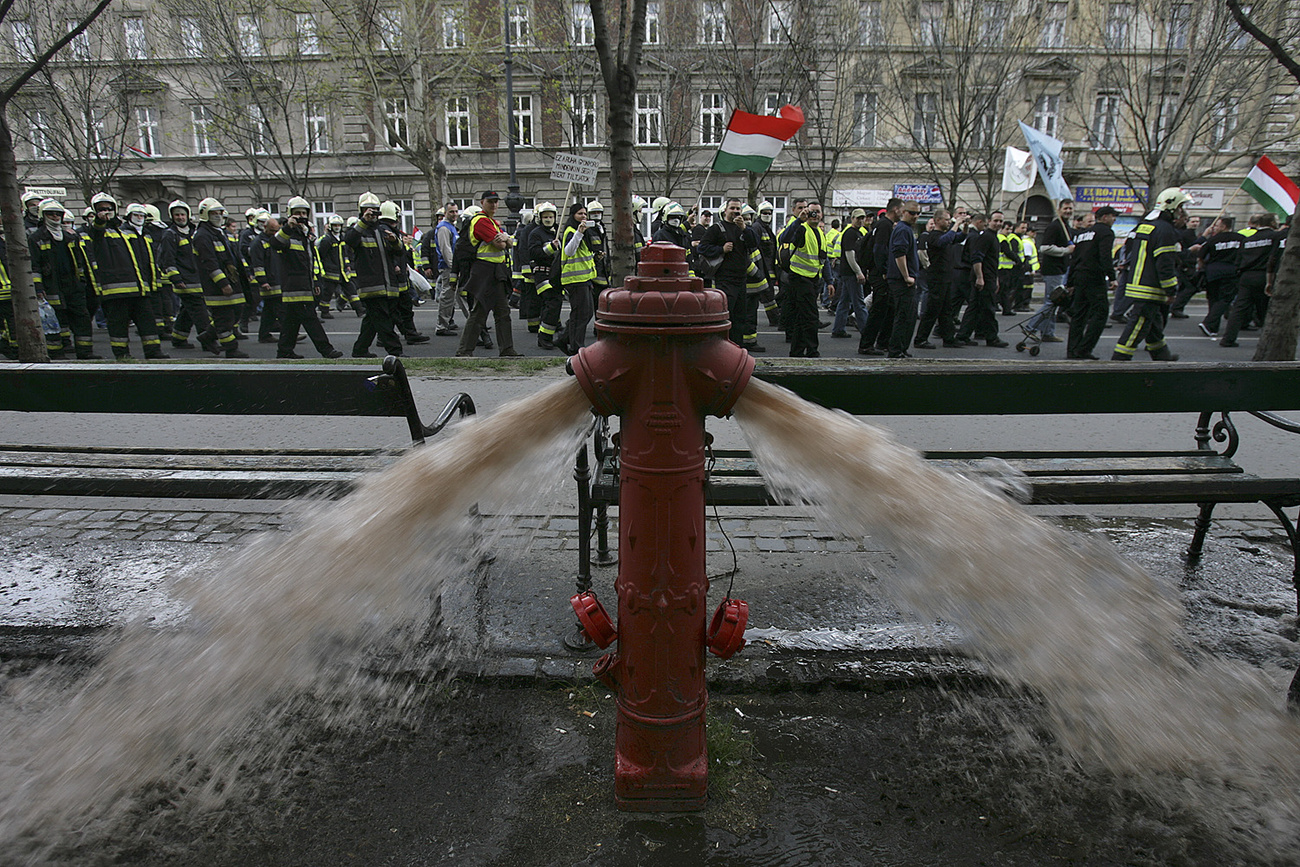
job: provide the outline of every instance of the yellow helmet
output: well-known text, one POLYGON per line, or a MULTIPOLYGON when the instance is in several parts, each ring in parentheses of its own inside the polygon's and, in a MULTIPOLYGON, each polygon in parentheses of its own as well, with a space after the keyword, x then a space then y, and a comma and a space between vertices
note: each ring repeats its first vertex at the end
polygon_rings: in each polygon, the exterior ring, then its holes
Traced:
MULTIPOLYGON (((200 202, 198 208, 198 216, 200 221, 207 221, 216 224, 224 217, 226 212, 224 207, 217 199, 210 197, 206 197, 200 202), (215 215, 216 219, 212 219, 215 215)), ((256 209, 252 216, 256 215, 256 209)))

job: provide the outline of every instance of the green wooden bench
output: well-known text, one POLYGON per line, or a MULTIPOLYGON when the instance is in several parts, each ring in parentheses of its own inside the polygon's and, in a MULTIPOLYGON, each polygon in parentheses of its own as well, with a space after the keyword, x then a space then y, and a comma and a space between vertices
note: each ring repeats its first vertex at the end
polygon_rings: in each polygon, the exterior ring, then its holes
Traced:
MULTIPOLYGON (((442 429, 454 415, 474 414, 474 401, 463 392, 450 399, 431 426, 422 422, 401 360, 389 355, 380 368, 326 365, 154 364, 48 364, 7 367, 0 373, 0 411, 140 414, 400 417, 406 420, 413 445, 419 445, 442 429)), ((378 448, 321 448, 153 447, 0 443, 0 493, 93 496, 185 497, 227 499, 286 499, 300 496, 339 497, 351 490, 362 476, 392 462, 402 450, 378 448)))
MULTIPOLYGON (((1278 517, 1290 541, 1298 607, 1300 603, 1300 553, 1295 522, 1283 510, 1300 504, 1300 478, 1287 474, 1250 473, 1235 461, 1240 439, 1231 414, 1244 412, 1280 429, 1300 434, 1300 424, 1276 413, 1300 410, 1300 365, 1287 363, 1181 364, 1047 362, 1031 365, 949 362, 892 362, 860 367, 794 366, 760 362, 754 376, 787 389, 814 403, 860 416, 1011 416, 1077 414, 1189 414, 1187 447, 1114 449, 933 451, 925 459, 957 468, 991 458, 1000 459, 1025 475, 1030 486, 1027 504, 1197 504, 1200 508, 1187 554, 1192 561, 1200 555, 1217 503, 1262 503, 1278 517)), ((592 524, 596 522, 595 562, 603 566, 617 561, 608 544, 607 507, 618 504, 619 471, 617 450, 611 447, 605 424, 596 424, 594 469, 588 469, 585 446, 578 461, 580 541, 579 585, 590 582, 592 524)), ((778 505, 748 450, 713 450, 705 501, 721 507, 778 505)), ((1293 702, 1300 702, 1300 672, 1288 693, 1293 702)))

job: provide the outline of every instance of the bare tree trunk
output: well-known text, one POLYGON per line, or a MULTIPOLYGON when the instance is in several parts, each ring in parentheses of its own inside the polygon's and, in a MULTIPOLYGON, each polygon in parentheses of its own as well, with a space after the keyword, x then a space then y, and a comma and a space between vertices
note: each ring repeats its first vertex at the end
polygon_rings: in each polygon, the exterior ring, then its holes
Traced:
POLYGON ((12 298, 17 332, 15 336, 20 360, 25 363, 49 362, 30 265, 30 253, 27 243, 13 140, 5 112, 0 108, 0 202, 6 239, 7 266, 12 285, 12 298))
POLYGON ((1296 361, 1297 340, 1300 340, 1300 221, 1293 219, 1275 279, 1264 326, 1253 357, 1253 361, 1296 361))

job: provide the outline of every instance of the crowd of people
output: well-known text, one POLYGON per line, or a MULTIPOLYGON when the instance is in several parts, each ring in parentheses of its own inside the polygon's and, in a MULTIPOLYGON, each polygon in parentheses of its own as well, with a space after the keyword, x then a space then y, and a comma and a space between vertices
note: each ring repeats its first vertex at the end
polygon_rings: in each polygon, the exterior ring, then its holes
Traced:
MULTIPOLYGON (((542 202, 509 234, 495 216, 501 196, 486 190, 464 213, 451 201, 438 210, 434 227, 414 237, 403 230, 397 205, 365 192, 354 217, 329 216, 318 238, 308 201, 294 196, 283 219, 262 209, 248 209, 242 224, 215 199, 171 203, 165 222, 155 207, 132 202, 119 216, 117 200, 105 193, 94 196, 80 223, 58 201, 28 197, 25 218, 38 298, 54 313, 45 329, 50 356, 93 359, 92 320, 98 315, 116 359, 130 358, 130 327, 134 325, 145 358, 165 358, 164 339, 177 349, 196 349, 231 358, 248 357, 239 347, 256 319, 258 342, 277 344, 277 357, 295 359, 301 331, 322 357, 339 358, 320 321, 350 309, 362 320, 350 355, 370 359, 376 341, 388 355, 431 339, 416 329, 413 309, 427 299, 437 304, 437 335, 459 335, 458 356, 470 356, 478 346, 516 357, 511 320, 514 309, 543 349, 574 353, 585 344, 599 293, 610 284, 608 240, 600 201, 574 202, 562 219, 554 203, 542 202), (486 324, 495 316, 495 344, 486 324)), ((1072 200, 1060 201, 1054 218, 1037 235, 998 212, 972 215, 967 208, 936 209, 921 230, 919 203, 893 198, 871 218, 861 207, 827 226, 822 204, 798 198, 785 225, 776 225, 774 205, 729 199, 716 216, 661 197, 651 203, 651 240, 685 247, 693 273, 727 295, 732 340, 753 352, 768 351, 758 340, 759 307, 785 336, 791 357, 819 357, 819 330, 830 325, 832 338, 859 337, 859 354, 908 358, 911 350, 984 345, 1003 348, 997 317, 1030 312, 1036 276, 1042 275, 1044 302, 1021 326, 1034 342, 1066 342, 1055 335, 1057 321, 1070 322, 1066 358, 1093 359, 1108 317, 1125 326, 1110 358, 1127 361, 1143 346, 1154 360, 1176 360, 1164 339, 1164 326, 1204 290, 1210 308, 1199 329, 1228 347, 1263 319, 1285 236, 1272 213, 1258 214, 1241 229, 1224 213, 1204 229, 1184 210, 1191 197, 1170 187, 1121 246, 1112 230, 1119 213, 1111 206, 1076 214, 1072 200)), ((13 358, 13 311, 0 236, 0 351, 13 358)), ((637 255, 647 242, 639 227, 646 201, 633 196, 637 255)))

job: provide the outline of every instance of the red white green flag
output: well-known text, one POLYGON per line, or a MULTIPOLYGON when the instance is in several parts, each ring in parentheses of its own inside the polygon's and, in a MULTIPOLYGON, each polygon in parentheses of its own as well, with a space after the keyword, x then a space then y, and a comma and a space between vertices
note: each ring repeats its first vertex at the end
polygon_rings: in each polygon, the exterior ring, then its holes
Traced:
POLYGON ((779 111, 779 115, 757 115, 738 110, 733 113, 713 163, 712 171, 720 173, 733 173, 747 170, 761 173, 768 169, 787 141, 792 138, 803 125, 805 119, 802 110, 792 105, 784 105, 779 111))
POLYGON ((1300 187, 1286 175, 1267 157, 1262 157, 1240 187, 1247 192, 1268 210, 1276 214, 1282 219, 1294 215, 1300 196, 1300 187))

